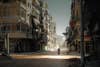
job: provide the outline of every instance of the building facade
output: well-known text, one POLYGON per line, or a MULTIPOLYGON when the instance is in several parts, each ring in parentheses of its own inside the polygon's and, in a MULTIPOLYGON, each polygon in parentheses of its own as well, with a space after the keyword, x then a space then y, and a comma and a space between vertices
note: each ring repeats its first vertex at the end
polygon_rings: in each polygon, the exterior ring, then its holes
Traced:
POLYGON ((48 6, 46 2, 41 0, 0 0, 0 51, 4 51, 2 50, 5 49, 9 51, 7 52, 25 52, 41 50, 43 49, 46 44, 47 46, 47 38, 48 40, 47 34, 49 31, 48 32, 49 21, 50 23, 49 18, 48 10, 47 6, 48 6))
POLYGON ((84 14, 84 17, 86 22, 87 21, 87 23, 85 23, 85 25, 86 27, 85 27, 87 30, 88 33, 90 34, 92 41, 92 46, 93 46, 92 54, 97 57, 97 59, 100 59, 99 55, 100 56, 100 45, 99 44, 100 43, 100 23, 99 23, 100 22, 100 12, 99 11, 100 11, 100 7, 98 7, 99 6, 100 2, 96 0, 93 0, 91 1, 91 0, 89 0, 87 1, 87 0, 84 0, 85 3, 85 5, 83 6, 85 10, 85 14, 84 14), (87 17, 86 16, 87 16, 87 17), (85 17, 86 17, 86 18, 85 17))
POLYGON ((65 44, 67 47, 66 48, 68 49, 68 53, 71 49, 71 44, 72 40, 71 42, 72 38, 72 30, 70 26, 68 26, 67 25, 66 30, 63 34, 65 37, 65 44))
POLYGON ((22 1, 14 0, 15 1, 11 0, 1 0, 0 3, 0 10, 1 8, 0 13, 0 31, 1 37, 4 36, 3 39, 3 43, 2 45, 6 44, 4 45, 6 46, 2 46, 5 47, 7 49, 9 47, 10 47, 9 50, 12 51, 17 51, 15 50, 20 51, 25 51, 25 48, 26 48, 28 52, 30 48, 30 47, 24 47, 27 46, 28 45, 27 41, 28 43, 28 40, 32 39, 32 34, 30 34, 31 32, 31 23, 30 23, 26 21, 27 19, 26 20, 27 16, 26 18, 27 12, 27 6, 28 8, 26 0, 20 0, 22 1), (24 42, 27 44, 22 45, 24 42), (9 39, 9 43, 7 42, 9 39), (9 45, 8 47, 7 45, 8 43, 9 45), (24 48, 20 48, 23 46, 24 48), (27 42, 25 42, 26 40, 27 42))
POLYGON ((56 24, 51 16, 50 17, 48 29, 48 35, 47 33, 48 41, 46 48, 46 50, 50 51, 51 50, 55 49, 56 47, 56 24))
MULTIPOLYGON (((71 29, 71 34, 69 38, 70 49, 72 45, 72 48, 74 45, 74 51, 80 52, 80 46, 81 32, 81 22, 80 18, 81 14, 80 16, 81 13, 80 10, 81 12, 80 8, 81 10, 80 4, 80 0, 72 0, 71 9, 71 16, 70 20, 69 25, 71 29)), ((84 21, 83 20, 84 24, 84 45, 85 53, 91 53, 92 51, 93 44, 92 46, 91 42, 92 44, 92 39, 88 32, 88 30, 87 26, 89 21, 88 20, 89 17, 87 13, 87 11, 88 13, 87 8, 84 7, 83 9, 85 10, 82 10, 82 14, 83 18, 82 18, 84 21)), ((83 4, 82 8, 84 6, 83 4)))

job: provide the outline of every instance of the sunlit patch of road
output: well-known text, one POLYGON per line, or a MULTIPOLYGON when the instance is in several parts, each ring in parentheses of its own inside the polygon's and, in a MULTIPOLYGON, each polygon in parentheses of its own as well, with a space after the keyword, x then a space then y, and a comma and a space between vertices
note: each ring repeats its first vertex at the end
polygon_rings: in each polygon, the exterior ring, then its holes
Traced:
POLYGON ((12 58, 17 59, 67 59, 76 58, 80 58, 80 56, 72 55, 11 55, 12 58))

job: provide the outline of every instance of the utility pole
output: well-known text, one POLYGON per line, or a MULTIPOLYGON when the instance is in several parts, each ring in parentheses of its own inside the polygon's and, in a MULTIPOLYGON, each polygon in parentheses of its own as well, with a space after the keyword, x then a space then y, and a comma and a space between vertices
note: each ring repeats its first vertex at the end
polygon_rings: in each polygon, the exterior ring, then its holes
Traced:
POLYGON ((9 55, 9 34, 6 34, 5 37, 5 44, 4 53, 5 55, 9 55))
POLYGON ((4 46, 4 54, 7 55, 7 35, 5 33, 4 42, 5 45, 4 46))
POLYGON ((80 31, 81 29, 80 33, 81 31, 80 38, 80 47, 81 59, 81 67, 85 67, 85 58, 84 45, 84 22, 83 18, 84 20, 83 16, 83 12, 84 0, 80 0, 80 31))

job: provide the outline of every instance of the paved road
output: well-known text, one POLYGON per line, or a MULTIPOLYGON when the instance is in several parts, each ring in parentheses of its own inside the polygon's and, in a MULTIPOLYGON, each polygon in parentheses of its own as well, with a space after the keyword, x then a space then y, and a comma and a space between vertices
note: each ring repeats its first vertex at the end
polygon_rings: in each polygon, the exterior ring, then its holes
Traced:
POLYGON ((79 64, 79 59, 72 59, 75 58, 80 58, 80 56, 76 55, 67 55, 62 52, 61 53, 60 55, 57 55, 57 52, 39 52, 35 53, 22 53, 14 54, 10 54, 10 57, 2 56, 0 56, 0 67, 67 67, 74 66, 75 67, 76 64, 76 67, 78 67, 77 64, 78 62, 79 64))
MULTIPOLYGON (((79 59, 63 59, 51 58, 53 59, 49 58, 43 58, 39 59, 41 58, 37 58, 25 59, 26 58, 22 59, 14 58, 9 57, 8 59, 6 56, 6 60, 4 57, 1 57, 5 59, 0 60, 0 67, 70 67, 71 64, 73 66, 74 63, 74 67, 75 67, 76 64, 76 67, 78 67, 77 64, 78 62, 79 64, 79 59)), ((57 56, 56 55, 56 57, 57 57, 57 56)), ((60 55, 60 57, 61 57, 61 56, 60 55)))
MULTIPOLYGON (((41 53, 22 53, 18 54, 20 53, 16 54, 11 54, 9 57, 3 56, 0 55, 0 67, 81 67, 79 66, 80 60, 80 56, 78 54, 74 53, 67 55, 62 55, 64 54, 57 55, 57 52, 55 55, 55 52, 48 52, 50 53, 46 52, 41 52, 43 53, 39 52, 41 53)), ((99 62, 100 64, 100 61, 92 61, 94 60, 90 61, 86 63, 86 67, 99 67, 100 66, 99 62)))

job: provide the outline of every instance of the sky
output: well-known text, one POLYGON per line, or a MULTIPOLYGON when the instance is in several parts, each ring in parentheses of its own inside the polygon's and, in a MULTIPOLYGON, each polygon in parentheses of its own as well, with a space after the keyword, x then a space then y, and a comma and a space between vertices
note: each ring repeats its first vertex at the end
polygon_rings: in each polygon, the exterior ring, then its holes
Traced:
POLYGON ((63 34, 61 33, 65 32, 66 27, 69 25, 70 16, 71 12, 71 8, 70 10, 71 6, 71 0, 46 0, 48 4, 48 7, 50 15, 53 16, 53 19, 56 23, 56 32, 57 34, 62 36, 63 34))

